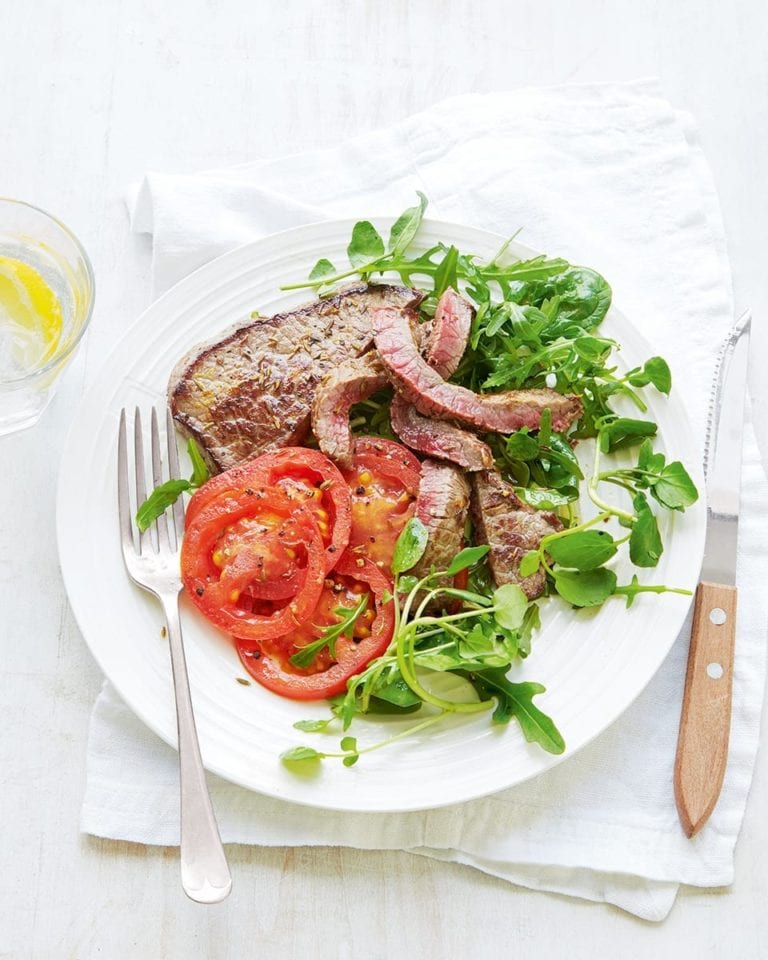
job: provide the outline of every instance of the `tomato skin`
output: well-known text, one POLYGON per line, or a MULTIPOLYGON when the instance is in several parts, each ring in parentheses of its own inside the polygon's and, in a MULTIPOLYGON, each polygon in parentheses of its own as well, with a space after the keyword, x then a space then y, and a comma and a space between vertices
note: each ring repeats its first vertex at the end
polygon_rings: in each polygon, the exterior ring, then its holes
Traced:
POLYGON ((357 557, 348 550, 338 562, 334 572, 367 584, 374 597, 376 615, 371 625, 370 635, 356 643, 343 635, 336 641, 336 662, 322 672, 301 671, 288 663, 291 647, 287 647, 281 652, 278 648, 291 638, 282 638, 275 644, 261 646, 240 638, 236 642, 239 655, 245 668, 261 685, 287 698, 299 700, 316 700, 334 696, 345 691, 348 679, 362 671, 371 660, 385 652, 391 640, 394 628, 394 601, 382 602, 383 592, 391 588, 391 581, 369 560, 357 557))
POLYGON ((419 474, 420 470, 420 462, 410 449, 396 441, 376 436, 357 436, 355 440, 355 454, 368 454, 386 458, 392 461, 397 465, 419 474))
POLYGON ((324 583, 325 561, 322 539, 313 514, 284 495, 280 490, 268 489, 245 492, 221 493, 197 511, 188 525, 182 545, 181 558, 182 580, 188 595, 209 621, 229 633, 255 640, 281 636, 309 617, 317 604, 324 583), (285 598, 283 607, 277 606, 277 598, 264 600, 268 612, 254 612, 247 591, 251 584, 259 584, 259 571, 265 560, 253 549, 244 550, 222 569, 218 569, 213 559, 215 546, 224 532, 243 520, 259 516, 261 512, 277 519, 276 530, 263 536, 264 551, 284 551, 287 545, 295 554, 300 550, 307 560, 304 568, 297 566, 299 590, 285 598))
POLYGON ((348 543, 351 524, 351 514, 349 492, 343 476, 333 462, 319 451, 300 447, 287 447, 254 458, 210 479, 191 498, 186 511, 186 525, 191 524, 202 509, 223 493, 254 491, 266 487, 278 487, 294 502, 303 504, 317 513, 325 552, 325 570, 331 570, 348 543), (323 530, 322 523, 327 523, 327 531, 323 530))

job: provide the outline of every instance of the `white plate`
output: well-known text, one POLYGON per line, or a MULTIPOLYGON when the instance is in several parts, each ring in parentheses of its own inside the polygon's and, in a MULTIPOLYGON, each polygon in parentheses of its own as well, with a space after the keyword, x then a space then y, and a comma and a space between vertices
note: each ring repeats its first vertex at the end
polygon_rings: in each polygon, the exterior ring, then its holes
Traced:
MULTIPOLYGON (((257 309, 266 315, 307 300, 306 292, 280 293, 279 285, 303 279, 320 255, 342 264, 353 221, 335 221, 297 228, 244 246, 204 266, 164 295, 141 316, 116 347, 81 404, 68 440, 58 481, 57 522, 60 561, 69 598, 83 635, 99 665, 132 710, 170 745, 177 742, 168 645, 161 637, 161 612, 155 601, 128 581, 120 556, 116 504, 116 447, 119 409, 162 402, 169 371, 186 350, 257 309)), ((533 777, 562 760, 526 743, 514 721, 506 728, 491 727, 487 714, 471 720, 455 720, 366 756, 352 769, 327 760, 311 775, 292 774, 277 759, 284 749, 303 742, 333 750, 339 739, 292 730, 294 720, 327 716, 324 704, 301 704, 280 698, 254 684, 247 686, 235 682, 245 674, 229 641, 184 604, 182 614, 193 698, 205 767, 249 789, 299 803, 342 810, 399 811, 435 807, 485 795, 533 777)), ((689 597, 641 595, 629 612, 621 600, 609 601, 600 612, 573 612, 558 600, 544 602, 544 623, 528 661, 512 670, 511 677, 541 681, 548 690, 535 701, 555 719, 566 740, 568 758, 613 722, 641 692, 667 655, 689 609, 689 597)), ((641 581, 695 588, 701 561, 705 528, 703 497, 692 510, 659 518, 666 549, 656 570, 639 572, 641 581)), ((659 446, 685 462, 700 490, 704 490, 695 444, 678 389, 669 400, 648 389, 649 415, 659 423, 659 446)), ((503 239, 480 230, 427 221, 420 232, 419 247, 442 240, 487 257, 495 253, 503 239)), ((621 365, 633 367, 655 353, 617 309, 612 309, 600 332, 622 343, 621 365)), ((362 745, 380 740, 415 721, 362 721, 352 730, 362 745)), ((628 582, 634 569, 624 559, 615 568, 622 582, 628 582)), ((533 254, 527 248, 515 244, 510 252, 523 258, 533 254)))

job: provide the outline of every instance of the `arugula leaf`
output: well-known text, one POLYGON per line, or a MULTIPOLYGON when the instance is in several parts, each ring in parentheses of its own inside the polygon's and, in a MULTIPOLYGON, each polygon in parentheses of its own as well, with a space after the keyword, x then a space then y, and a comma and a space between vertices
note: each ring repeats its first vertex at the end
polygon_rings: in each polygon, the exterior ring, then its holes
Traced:
POLYGON ((395 222, 391 229, 388 246, 388 251, 397 257, 403 254, 414 238, 421 224, 428 202, 426 197, 422 192, 416 191, 419 198, 418 205, 405 210, 395 222))
POLYGON ((651 488, 651 494, 658 502, 669 509, 683 511, 698 500, 698 492, 686 469, 680 461, 675 461, 665 466, 660 473, 659 478, 651 488))
POLYGON ((210 472, 203 458, 200 450, 197 444, 193 438, 188 438, 187 448, 193 467, 193 472, 190 481, 190 485, 193 489, 199 487, 206 483, 210 477, 210 472))
POLYGON ((347 249, 347 253, 350 263, 355 267, 367 267, 383 256, 385 252, 384 242, 375 227, 368 221, 360 221, 355 224, 350 242, 347 249))
POLYGON ((359 601, 353 609, 337 608, 336 614, 341 617, 341 621, 326 628, 319 638, 307 644, 290 657, 290 662, 294 667, 307 668, 311 666, 320 651, 327 647, 331 658, 335 658, 335 650, 336 642, 340 636, 345 635, 351 636, 351 632, 357 619, 361 615, 368 605, 369 593, 360 596, 359 601))
POLYGON ((136 517, 137 526, 142 533, 146 531, 156 519, 162 515, 178 498, 184 492, 191 491, 193 487, 190 481, 183 479, 172 479, 157 487, 153 491, 137 510, 136 517))
POLYGON ((428 530, 424 523, 416 517, 412 517, 404 527, 395 544, 391 570, 395 574, 400 574, 410 569, 419 561, 426 549, 428 538, 428 530))
POLYGON ((607 531, 586 530, 554 538, 546 544, 545 550, 555 562, 565 567, 574 568, 581 571, 592 570, 601 566, 615 555, 617 550, 613 537, 607 531))
POLYGON ((557 569, 554 574, 555 588, 560 596, 576 607, 586 607, 599 606, 616 590, 617 578, 613 571, 603 567, 591 570, 580 571, 557 569))
POLYGON ((496 698, 497 705, 492 718, 496 724, 507 724, 512 717, 516 718, 527 741, 536 743, 548 752, 557 755, 562 754, 565 749, 565 743, 561 734, 552 719, 533 704, 533 697, 546 691, 541 684, 532 682, 514 683, 509 681, 502 669, 480 671, 469 677, 482 697, 490 695, 496 698))
POLYGON ((446 577, 453 577, 461 571, 475 564, 485 556, 490 551, 490 546, 486 545, 463 548, 454 558, 445 571, 446 577))
POLYGON ((458 285, 457 266, 458 262, 459 252, 455 246, 451 245, 446 252, 435 273, 434 280, 434 296, 437 300, 448 288, 458 289, 458 285))
POLYGON ((189 480, 181 479, 172 479, 156 487, 143 503, 138 508, 135 518, 139 530, 143 533, 185 492, 190 492, 202 486, 209 478, 210 474, 198 446, 193 438, 189 438, 187 445, 188 452, 193 465, 193 473, 189 480))
POLYGON ((630 558, 633 564, 639 567, 656 567, 663 552, 663 545, 659 532, 656 518, 649 505, 646 497, 642 494, 637 494, 633 501, 636 518, 631 530, 629 544, 630 558))

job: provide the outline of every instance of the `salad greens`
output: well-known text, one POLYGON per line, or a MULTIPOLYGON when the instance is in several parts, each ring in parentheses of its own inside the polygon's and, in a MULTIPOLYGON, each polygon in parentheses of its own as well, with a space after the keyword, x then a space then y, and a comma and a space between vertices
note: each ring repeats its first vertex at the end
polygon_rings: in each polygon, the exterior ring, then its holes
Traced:
MULTIPOLYGON (((557 258, 510 259, 508 240, 489 262, 441 242, 416 255, 409 252, 428 204, 420 192, 417 203, 397 219, 386 242, 369 221, 356 223, 347 250, 349 266, 338 267, 326 258, 319 260, 306 281, 282 289, 312 289, 321 297, 333 292, 336 284, 354 276, 367 280, 387 274, 416 287, 425 295, 420 307, 424 321, 434 313, 439 298, 449 286, 461 291, 476 307, 468 347, 451 381, 480 393, 544 387, 581 396, 584 414, 567 435, 553 430, 549 411, 545 411, 538 430, 522 429, 510 435, 485 434, 499 470, 523 502, 534 508, 555 511, 565 526, 547 536, 521 560, 520 576, 545 573, 544 597, 555 594, 575 608, 598 607, 614 596, 631 606, 639 593, 690 593, 664 584, 641 584, 636 574, 622 585, 610 565, 624 547, 634 567, 655 568, 664 550, 656 511, 682 511, 696 502, 699 493, 684 466, 653 448, 658 426, 647 416, 646 388, 668 396, 672 388, 670 368, 658 355, 622 374, 613 358, 620 345, 598 331, 611 303, 611 287, 598 272, 557 258), (574 450, 578 441, 594 440, 594 463, 587 477, 574 450), (583 488, 598 511, 592 518, 580 519, 575 506, 583 488), (620 506, 605 498, 606 485, 623 490, 627 501, 620 506), (617 452, 632 458, 629 468, 605 462, 617 452), (629 418, 617 409, 617 402, 630 403, 638 415, 629 418), (603 528, 610 521, 623 534, 603 528)), ((393 562, 395 630, 388 650, 349 681, 346 694, 332 700, 332 717, 295 724, 303 732, 321 732, 340 724, 343 734, 339 751, 328 753, 301 745, 282 755, 287 764, 338 756, 349 767, 363 754, 440 722, 447 715, 491 712, 492 723, 505 724, 516 718, 526 739, 555 754, 566 746, 553 721, 532 702, 545 688, 534 682, 514 683, 507 678, 508 669, 530 654, 532 636, 540 625, 539 606, 512 583, 496 588, 485 560, 489 547, 480 544, 461 551, 447 568, 418 579, 407 574, 424 554, 428 532, 418 520, 410 520, 399 538, 393 562), (418 712, 418 722, 388 740, 362 748, 346 732, 357 715, 418 712), (461 696, 438 695, 429 679, 446 672, 459 682, 461 696), (445 586, 456 573, 469 569, 468 589, 445 586)), ((393 437, 388 413, 392 390, 384 390, 352 408, 352 430, 393 437)))
POLYGON ((144 533, 158 517, 162 515, 184 492, 191 492, 202 486, 210 477, 210 473, 197 444, 193 438, 189 438, 187 445, 188 454, 192 463, 193 471, 189 480, 181 478, 177 479, 172 479, 154 488, 150 495, 139 507, 136 514, 136 522, 140 532, 144 533))

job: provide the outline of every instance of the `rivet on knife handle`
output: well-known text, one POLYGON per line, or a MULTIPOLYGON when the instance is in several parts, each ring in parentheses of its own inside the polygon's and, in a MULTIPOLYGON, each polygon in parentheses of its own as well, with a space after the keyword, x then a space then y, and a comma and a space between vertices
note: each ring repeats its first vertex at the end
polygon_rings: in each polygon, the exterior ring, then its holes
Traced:
POLYGON ((737 589, 731 586, 701 582, 697 590, 674 776, 675 797, 681 823, 687 836, 692 838, 706 822, 715 806, 721 790, 727 759, 730 728, 737 589))

